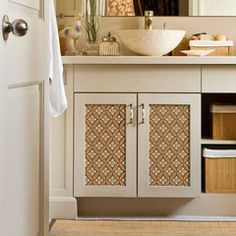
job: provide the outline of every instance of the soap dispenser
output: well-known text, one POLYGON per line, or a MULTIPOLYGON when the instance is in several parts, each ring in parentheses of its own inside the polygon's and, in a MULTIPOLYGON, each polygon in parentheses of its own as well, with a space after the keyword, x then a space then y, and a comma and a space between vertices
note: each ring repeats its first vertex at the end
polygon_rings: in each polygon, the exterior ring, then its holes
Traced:
POLYGON ((116 39, 113 35, 112 37, 110 32, 108 32, 108 35, 102 38, 102 42, 99 45, 99 55, 102 56, 119 56, 120 54, 120 46, 119 41, 118 43, 116 39))

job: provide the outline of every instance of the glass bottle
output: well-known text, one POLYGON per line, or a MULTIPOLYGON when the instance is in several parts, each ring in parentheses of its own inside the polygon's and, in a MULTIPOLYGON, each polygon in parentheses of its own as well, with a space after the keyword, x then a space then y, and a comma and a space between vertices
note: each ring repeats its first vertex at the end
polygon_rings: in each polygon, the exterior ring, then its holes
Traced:
POLYGON ((99 36, 98 31, 99 33, 100 10, 101 12, 100 0, 84 0, 84 26, 83 28, 85 32, 85 38, 87 43, 86 47, 84 51, 85 51, 87 55, 98 55, 99 51, 99 47, 98 42, 99 36))

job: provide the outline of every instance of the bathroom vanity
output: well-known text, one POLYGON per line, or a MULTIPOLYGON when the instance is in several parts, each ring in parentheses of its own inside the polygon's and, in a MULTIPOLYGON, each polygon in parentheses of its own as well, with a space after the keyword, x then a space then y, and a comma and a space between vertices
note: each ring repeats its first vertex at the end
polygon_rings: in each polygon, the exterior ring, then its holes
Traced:
POLYGON ((64 115, 56 119, 51 119, 51 184, 50 193, 51 217, 64 218, 75 218, 79 216, 108 216, 112 209, 112 214, 120 216, 162 216, 166 215, 205 216, 236 216, 236 194, 205 194, 204 189, 204 166, 202 160, 202 148, 206 146, 219 146, 236 147, 236 140, 212 140, 209 122, 209 102, 236 102, 236 57, 148 57, 136 56, 106 57, 79 57, 63 57, 64 69, 64 80, 68 102, 68 109, 64 115))

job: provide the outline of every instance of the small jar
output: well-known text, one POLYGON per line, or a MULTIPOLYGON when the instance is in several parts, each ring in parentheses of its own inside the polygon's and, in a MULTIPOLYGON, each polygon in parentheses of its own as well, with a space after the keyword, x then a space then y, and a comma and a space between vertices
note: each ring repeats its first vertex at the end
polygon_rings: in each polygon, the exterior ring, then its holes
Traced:
POLYGON ((119 44, 114 36, 111 36, 111 34, 109 31, 108 35, 102 38, 102 42, 99 45, 99 55, 102 56, 119 56, 120 54, 120 44, 119 44))

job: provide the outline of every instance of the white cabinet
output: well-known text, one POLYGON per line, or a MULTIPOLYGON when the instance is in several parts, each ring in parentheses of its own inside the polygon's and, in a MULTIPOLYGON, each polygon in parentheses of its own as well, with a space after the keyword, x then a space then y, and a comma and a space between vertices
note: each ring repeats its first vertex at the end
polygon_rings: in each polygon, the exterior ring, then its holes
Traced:
POLYGON ((78 208, 81 215, 90 212, 88 208, 93 206, 99 211, 100 197, 106 197, 107 205, 115 202, 114 197, 125 198, 141 198, 139 199, 117 199, 123 209, 127 206, 130 212, 140 212, 136 208, 141 204, 145 205, 141 213, 156 216, 160 214, 167 215, 235 215, 235 208, 229 207, 235 204, 235 196, 217 195, 201 193, 201 145, 212 144, 207 141, 200 141, 201 117, 201 102, 205 107, 204 93, 231 93, 235 93, 235 65, 139 65, 135 64, 127 65, 93 65, 80 64, 64 66, 66 91, 69 105, 65 114, 59 118, 53 120, 51 128, 51 170, 50 203, 51 218, 76 218, 78 208), (88 207, 90 201, 94 201, 92 206, 88 207))
POLYGON ((82 197, 136 197, 136 128, 134 125, 134 107, 136 103, 136 94, 75 94, 75 161, 74 166, 75 196, 82 197))
POLYGON ((201 158, 200 149, 200 95, 178 94, 85 94, 75 94, 75 163, 74 167, 75 197, 195 197, 200 195, 200 162, 201 158))
POLYGON ((201 127, 200 122, 200 95, 178 94, 140 94, 138 98, 139 109, 138 132, 138 197, 195 197, 200 195, 200 162, 201 158, 200 145, 200 131, 201 127))
POLYGON ((68 105, 66 112, 58 118, 51 118, 50 123, 50 218, 76 218, 77 214, 76 205, 76 199, 72 196, 74 196, 73 189, 73 66, 69 65, 64 67, 64 81, 65 89, 68 105))

